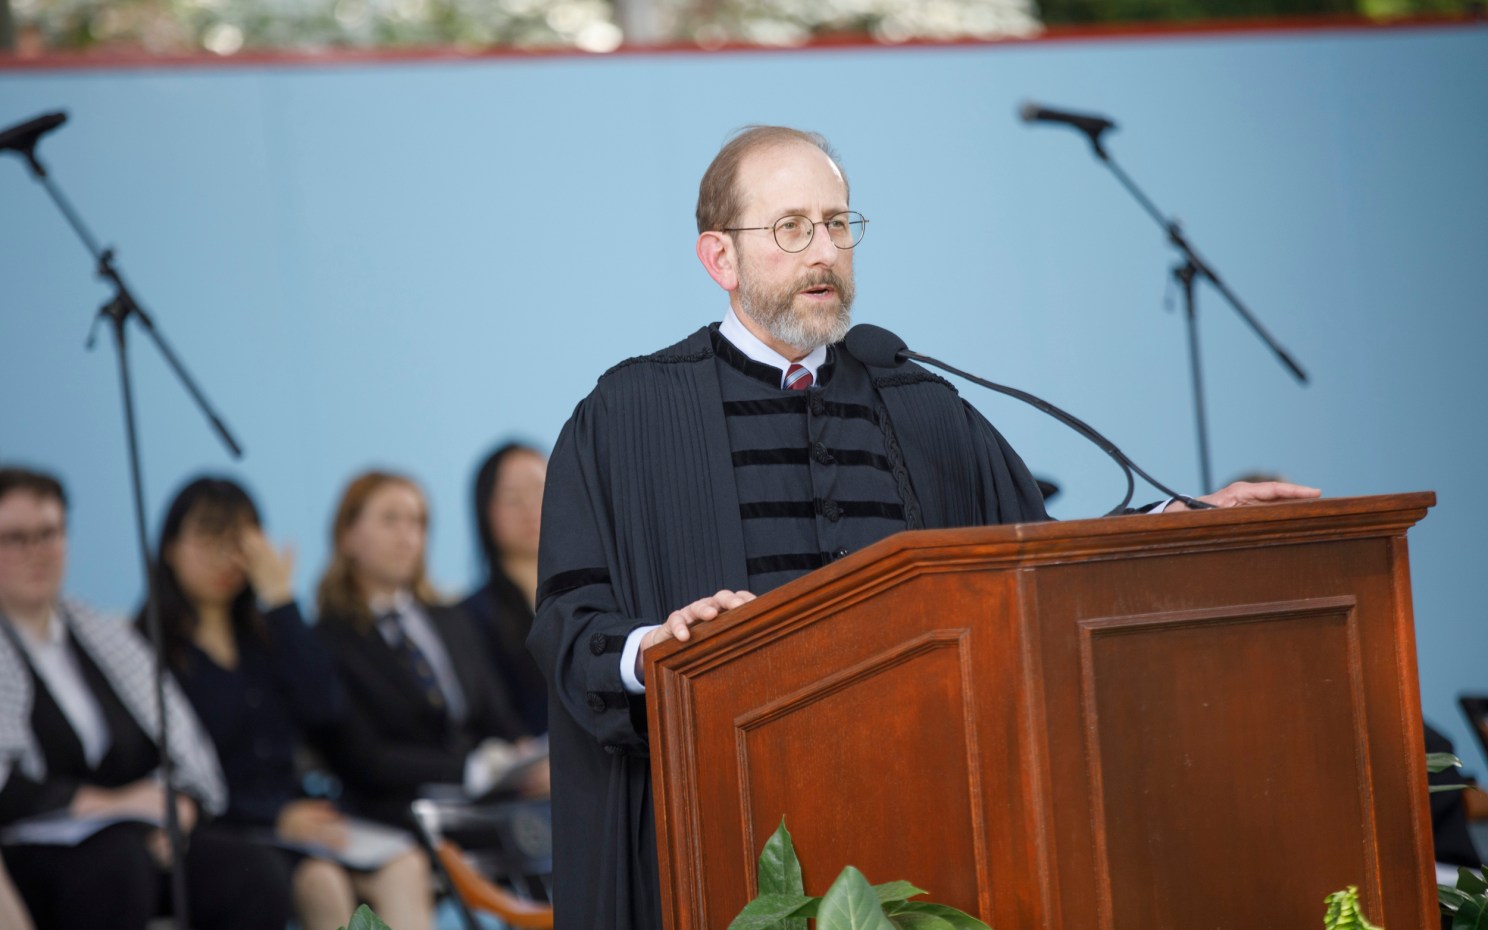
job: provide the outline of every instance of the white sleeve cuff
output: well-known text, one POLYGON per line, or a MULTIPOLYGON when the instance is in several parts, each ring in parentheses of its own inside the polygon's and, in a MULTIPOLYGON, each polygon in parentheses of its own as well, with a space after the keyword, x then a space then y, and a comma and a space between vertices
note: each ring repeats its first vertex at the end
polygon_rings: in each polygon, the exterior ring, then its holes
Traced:
POLYGON ((635 673, 637 655, 640 651, 641 640, 647 634, 661 625, 657 624, 638 627, 628 634, 620 659, 620 669, 623 686, 629 694, 645 694, 645 684, 639 680, 635 673))

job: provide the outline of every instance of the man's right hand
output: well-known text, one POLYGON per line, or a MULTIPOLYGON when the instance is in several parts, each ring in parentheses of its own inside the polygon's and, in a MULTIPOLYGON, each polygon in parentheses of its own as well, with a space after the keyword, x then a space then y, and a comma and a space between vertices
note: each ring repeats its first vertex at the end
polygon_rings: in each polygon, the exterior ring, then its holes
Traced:
POLYGON ((643 658, 645 650, 670 639, 687 642, 691 637, 690 626, 696 623, 715 619, 722 613, 747 603, 756 597, 752 592, 721 590, 715 594, 692 603, 671 613, 664 623, 648 632, 642 639, 640 649, 637 653, 635 671, 637 679, 643 680, 644 665, 643 658))

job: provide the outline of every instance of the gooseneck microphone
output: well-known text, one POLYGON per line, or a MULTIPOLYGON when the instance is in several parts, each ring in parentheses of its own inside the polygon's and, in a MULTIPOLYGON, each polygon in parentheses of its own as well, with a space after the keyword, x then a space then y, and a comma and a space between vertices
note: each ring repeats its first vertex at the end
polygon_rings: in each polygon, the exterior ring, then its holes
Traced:
POLYGON ((1131 501, 1135 490, 1134 472, 1160 491, 1194 509, 1213 509, 1212 505, 1178 493, 1159 482, 1138 466, 1108 439, 1083 421, 1050 403, 1019 389, 995 383, 908 348, 902 339, 890 331, 871 324, 856 324, 844 337, 848 352, 867 365, 884 368, 898 367, 909 359, 935 366, 979 385, 1022 401, 1063 423, 1096 445, 1116 462, 1122 469, 1127 481, 1126 497, 1107 515, 1123 514, 1131 501))
POLYGON ((1088 136, 1098 155, 1104 158, 1105 153, 1101 143, 1101 136, 1105 131, 1118 128, 1112 119, 1097 115, 1070 112, 1047 107, 1029 101, 1023 103, 1018 110, 1019 117, 1025 122, 1043 122, 1067 125, 1082 131, 1088 136))
POLYGON ((34 172, 41 176, 45 176, 45 171, 34 156, 34 149, 40 137, 62 125, 67 119, 66 113, 60 111, 42 115, 0 131, 0 151, 10 150, 21 154, 30 164, 34 172))

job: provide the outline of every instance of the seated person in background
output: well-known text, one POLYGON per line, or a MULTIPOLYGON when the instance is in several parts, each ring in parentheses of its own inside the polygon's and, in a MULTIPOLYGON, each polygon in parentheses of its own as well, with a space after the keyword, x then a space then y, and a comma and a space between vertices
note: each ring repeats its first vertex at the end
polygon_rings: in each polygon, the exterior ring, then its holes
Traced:
POLYGON ((508 702, 517 710, 528 733, 547 733, 547 682, 525 644, 533 624, 538 572, 537 566, 542 500, 546 475, 546 458, 533 447, 508 442, 486 457, 474 481, 475 518, 486 575, 485 583, 459 605, 484 636, 508 702))
MULTIPOLYGON (((125 818, 70 845, 11 834, 4 861, 36 924, 48 930, 140 930, 169 907, 169 846, 160 827, 141 820, 164 821, 166 793, 159 779, 158 718, 149 647, 124 623, 105 619, 60 594, 66 559, 66 503, 61 483, 49 475, 10 467, 0 470, 0 827, 49 813, 84 818, 125 818)), ((197 823, 199 810, 218 814, 227 802, 222 775, 211 745, 174 681, 167 681, 165 696, 181 826, 187 837, 185 862, 192 926, 201 930, 283 930, 289 915, 288 881, 283 865, 272 852, 197 823)))
MULTIPOLYGON (((212 738, 229 784, 229 805, 221 820, 256 838, 280 840, 301 847, 343 848, 347 840, 348 820, 327 801, 302 797, 295 767, 295 749, 310 734, 326 735, 343 719, 346 703, 331 656, 303 620, 292 594, 292 555, 276 550, 264 536, 258 511, 246 492, 233 481, 211 477, 194 480, 179 492, 163 520, 155 566, 157 596, 170 667, 212 738)), ((434 918, 427 857, 414 845, 370 871, 349 869, 329 858, 278 850, 291 869, 294 903, 303 930, 335 930, 347 921, 359 901, 366 900, 390 926, 403 930, 429 930, 434 918)))
MULTIPOLYGON (((1469 833, 1465 790, 1454 790, 1430 793, 1434 855, 1438 863, 1480 869, 1483 863, 1469 833)), ((1447 737, 1423 721, 1426 753, 1456 753, 1453 745, 1447 737)), ((1454 767, 1427 776, 1430 786, 1469 786, 1469 782, 1459 769, 1454 767)))
MULTIPOLYGON (((330 751, 334 765, 345 785, 347 808, 384 822, 402 825, 410 821, 409 805, 427 785, 457 785, 469 799, 487 795, 518 752, 514 742, 528 735, 496 685, 479 636, 467 618, 455 608, 439 606, 425 578, 424 557, 428 515, 423 494, 409 478, 371 471, 353 479, 344 492, 333 521, 331 561, 319 585, 317 631, 333 655, 350 702, 348 724, 330 751)), ((532 771, 525 787, 531 792, 546 793, 546 764, 532 771)))

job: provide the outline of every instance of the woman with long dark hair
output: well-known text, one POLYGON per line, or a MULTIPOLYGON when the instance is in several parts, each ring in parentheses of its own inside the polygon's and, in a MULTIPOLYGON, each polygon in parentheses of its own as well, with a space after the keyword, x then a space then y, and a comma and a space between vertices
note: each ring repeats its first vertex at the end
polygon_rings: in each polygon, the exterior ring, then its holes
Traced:
POLYGON ((275 548, 265 537, 257 508, 242 487, 230 479, 204 476, 189 483, 177 494, 166 515, 160 535, 155 580, 169 663, 216 745, 229 788, 229 806, 222 820, 249 835, 283 847, 292 865, 294 901, 304 930, 331 930, 345 923, 359 899, 366 899, 394 926, 416 930, 433 922, 426 858, 413 847, 373 869, 345 868, 333 856, 347 845, 350 822, 328 800, 307 798, 300 792, 295 763, 296 748, 306 740, 335 741, 346 714, 346 700, 330 655, 304 622, 292 594, 292 552, 275 548))
POLYGON ((477 473, 473 489, 474 513, 485 578, 484 583, 460 605, 484 636, 492 663, 498 672, 509 702, 517 709, 529 733, 547 732, 547 683, 525 644, 534 620, 538 572, 537 565, 543 493, 546 479, 546 457, 532 446, 511 442, 498 447, 484 460, 477 473))

